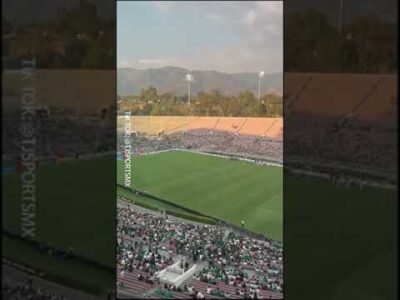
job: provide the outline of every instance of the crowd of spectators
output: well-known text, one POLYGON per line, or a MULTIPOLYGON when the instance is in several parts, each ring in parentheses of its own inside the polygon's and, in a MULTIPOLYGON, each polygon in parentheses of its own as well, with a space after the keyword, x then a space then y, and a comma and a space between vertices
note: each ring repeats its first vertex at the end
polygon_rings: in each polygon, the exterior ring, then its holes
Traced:
MULTIPOLYGON (((37 157, 41 160, 50 160, 71 157, 77 157, 84 155, 114 150, 115 140, 115 126, 100 109, 98 113, 88 114, 77 114, 65 109, 49 108, 36 110, 34 124, 35 129, 34 133, 35 143, 35 150, 37 157)), ((7 116, 3 123, 2 131, 6 138, 3 147, 3 152, 6 158, 11 160, 15 157, 18 159, 21 147, 20 144, 23 139, 19 130, 20 127, 21 117, 19 113, 15 113, 7 116)))
POLYGON ((34 300, 66 300, 66 297, 63 296, 56 293, 51 292, 40 286, 35 285, 32 279, 29 279, 17 281, 11 281, 6 279, 2 279, 2 299, 7 300, 27 300, 25 299, 34 300))
MULTIPOLYGON (((156 136, 151 136, 143 134, 132 134, 132 149, 133 153, 137 154, 176 149, 182 149, 225 154, 231 154, 237 156, 258 158, 282 162, 283 156, 283 145, 282 141, 269 139, 255 136, 237 135, 228 132, 216 131, 195 131, 197 132, 176 133, 167 135, 163 134, 156 136)), ((120 149, 123 149, 123 138, 119 137, 120 149)))
MULTIPOLYGON (((196 272, 191 280, 201 281, 209 285, 209 292, 229 299, 229 295, 223 295, 216 284, 221 283, 235 287, 236 294, 245 298, 257 299, 261 290, 282 293, 283 285, 283 250, 281 242, 268 239, 256 239, 243 232, 216 225, 208 225, 176 219, 157 212, 147 212, 133 206, 118 204, 117 215, 118 222, 117 227, 117 262, 120 282, 128 272, 140 271, 147 275, 139 275, 137 280, 145 281, 158 286, 157 274, 178 259, 185 257, 185 270, 194 264, 202 267, 196 272)), ((203 294, 199 291, 194 289, 188 281, 181 289, 187 292, 191 292, 194 298, 202 299, 203 294)), ((176 287, 162 287, 167 290, 178 291, 176 287)))
POLYGON ((388 128, 369 125, 364 122, 351 121, 345 118, 328 120, 313 119, 309 118, 308 120, 294 120, 287 123, 287 133, 285 141, 285 154, 300 156, 306 159, 307 157, 318 158, 322 161, 336 161, 343 165, 355 165, 390 170, 395 168, 392 160, 396 151, 397 147, 395 140, 395 130, 388 128))

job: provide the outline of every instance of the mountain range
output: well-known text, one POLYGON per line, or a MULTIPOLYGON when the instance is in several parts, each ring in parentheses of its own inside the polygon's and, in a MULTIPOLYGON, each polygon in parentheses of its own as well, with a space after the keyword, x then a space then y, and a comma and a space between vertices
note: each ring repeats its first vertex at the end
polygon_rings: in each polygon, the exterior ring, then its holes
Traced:
MULTIPOLYGON (((151 86, 155 87, 160 94, 165 93, 171 93, 179 96, 183 96, 187 94, 187 83, 185 80, 185 76, 189 71, 182 68, 170 66, 170 67, 147 69, 121 68, 117 69, 117 83, 118 95, 124 96, 140 94, 141 90, 151 86)), ((258 73, 226 73, 215 71, 194 70, 190 72, 193 76, 193 81, 191 84, 191 93, 196 94, 200 92, 208 92, 213 90, 217 90, 226 95, 236 95, 242 91, 247 90, 251 91, 256 94, 258 93, 258 73)), ((275 73, 267 74, 261 80, 261 95, 271 91, 282 95, 282 84, 283 78, 282 73, 275 73)))

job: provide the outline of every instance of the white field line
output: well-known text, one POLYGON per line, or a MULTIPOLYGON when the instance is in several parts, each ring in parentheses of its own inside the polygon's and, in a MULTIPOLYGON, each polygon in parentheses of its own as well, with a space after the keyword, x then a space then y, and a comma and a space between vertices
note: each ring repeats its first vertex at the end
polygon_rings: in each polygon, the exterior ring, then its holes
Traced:
MULTIPOLYGON (((173 149, 154 151, 142 154, 140 155, 155 155, 161 153, 175 151, 179 151, 192 153, 211 156, 229 159, 232 157, 227 154, 222 154, 211 153, 194 150, 183 149, 175 148, 171 148, 173 149)), ((359 184, 363 186, 377 187, 386 189, 391 190, 397 190, 397 186, 392 184, 376 182, 367 180, 360 180, 356 178, 352 178, 354 183, 359 184)), ((294 173, 306 175, 319 178, 331 180, 331 175, 324 173, 287 167, 287 169, 294 173)), ((283 163, 266 162, 262 161, 261 165, 268 165, 272 166, 283 167, 283 163)), ((238 160, 245 161, 252 163, 256 163, 259 162, 255 159, 244 158, 238 157, 234 157, 238 160)))
MULTIPOLYGON (((360 189, 364 186, 383 188, 389 190, 397 190, 397 186, 392 184, 386 183, 376 182, 368 180, 361 180, 357 178, 352 178, 348 177, 347 179, 352 179, 353 183, 359 185, 360 189)), ((298 169, 292 168, 286 168, 289 170, 294 173, 299 174, 315 177, 331 180, 331 175, 323 173, 312 171, 298 169)))
POLYGON ((234 155, 219 153, 221 154, 205 152, 194 150, 183 149, 175 148, 171 148, 173 149, 155 151, 144 153, 140 155, 154 155, 162 153, 174 151, 178 151, 192 153, 204 155, 208 156, 212 156, 221 158, 230 159, 233 157, 237 159, 238 160, 245 161, 253 163, 258 163, 262 165, 269 165, 274 166, 283 167, 283 164, 276 162, 272 162, 260 161, 256 159, 245 158, 237 156, 232 156, 234 155))

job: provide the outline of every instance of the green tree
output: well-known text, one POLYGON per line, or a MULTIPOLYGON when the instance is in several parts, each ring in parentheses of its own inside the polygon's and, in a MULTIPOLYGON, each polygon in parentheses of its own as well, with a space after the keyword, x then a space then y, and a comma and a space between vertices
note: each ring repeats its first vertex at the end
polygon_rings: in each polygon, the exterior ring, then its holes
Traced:
POLYGON ((153 102, 157 102, 157 100, 159 100, 156 88, 151 86, 146 89, 142 89, 141 92, 140 96, 142 101, 145 102, 149 102, 149 101, 153 102))

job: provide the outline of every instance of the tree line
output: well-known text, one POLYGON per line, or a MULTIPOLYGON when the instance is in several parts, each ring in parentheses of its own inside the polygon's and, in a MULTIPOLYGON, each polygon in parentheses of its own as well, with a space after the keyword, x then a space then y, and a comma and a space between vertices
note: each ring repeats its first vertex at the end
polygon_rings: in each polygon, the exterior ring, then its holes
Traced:
POLYGON ((308 72, 335 72, 358 73, 387 73, 394 72, 397 68, 396 52, 397 46, 397 29, 396 24, 379 18, 374 15, 363 15, 355 17, 343 24, 341 29, 336 25, 329 21, 327 15, 311 10, 306 12, 289 15, 285 24, 285 71, 308 72))
POLYGON ((115 20, 108 20, 100 18, 96 4, 90 2, 86 0, 80 0, 76 5, 70 8, 62 7, 58 10, 57 17, 53 20, 38 21, 20 24, 4 20, 2 28, 3 42, 3 62, 8 69, 20 68, 20 61, 25 57, 34 55, 37 60, 37 68, 67 68, 71 69, 82 68, 105 69, 113 69, 116 67, 115 62, 115 20))
POLYGON ((251 91, 243 91, 235 96, 221 94, 217 89, 210 92, 202 92, 192 96, 190 106, 188 102, 188 96, 177 96, 170 93, 158 94, 157 89, 152 87, 141 90, 141 95, 119 96, 119 105, 118 112, 130 111, 134 115, 180 116, 214 116, 237 117, 281 117, 283 114, 283 109, 282 96, 274 93, 268 93, 261 96, 259 101, 251 91))

